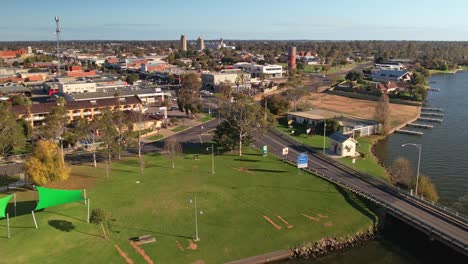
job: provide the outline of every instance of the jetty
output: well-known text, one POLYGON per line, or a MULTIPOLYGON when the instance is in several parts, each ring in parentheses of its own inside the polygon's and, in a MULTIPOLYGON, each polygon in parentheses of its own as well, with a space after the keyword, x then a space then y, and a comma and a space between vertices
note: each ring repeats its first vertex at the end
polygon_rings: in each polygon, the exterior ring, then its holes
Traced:
POLYGON ((407 125, 407 126, 419 128, 430 129, 431 129, 435 126, 432 125, 420 123, 410 123, 408 124, 407 125))
POLYGON ((416 120, 420 121, 433 122, 439 122, 439 123, 443 122, 443 119, 437 118, 436 118, 421 117, 416 120))
POLYGON ((420 136, 424 135, 424 133, 419 131, 407 130, 404 129, 400 129, 395 131, 397 133, 405 134, 414 135, 420 136))
POLYGON ((442 112, 445 111, 441 108, 436 108, 426 107, 422 107, 422 109, 420 110, 425 111, 431 111, 438 112, 442 112))
POLYGON ((422 111, 421 116, 425 115, 423 116, 431 116, 438 117, 442 117, 445 115, 441 113, 427 112, 423 112, 422 111))

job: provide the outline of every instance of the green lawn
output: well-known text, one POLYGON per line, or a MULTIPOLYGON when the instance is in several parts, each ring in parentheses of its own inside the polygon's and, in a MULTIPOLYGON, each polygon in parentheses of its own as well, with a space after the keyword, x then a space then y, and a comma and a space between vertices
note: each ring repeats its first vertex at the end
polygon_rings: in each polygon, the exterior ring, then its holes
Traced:
MULTIPOLYGON (((287 122, 285 118, 278 119, 278 124, 277 129, 282 132, 294 138, 311 147, 319 149, 323 149, 323 145, 324 137, 323 135, 308 135, 306 132, 306 127, 302 125, 294 123, 293 128, 289 128, 286 122, 287 122), (294 134, 291 132, 294 131, 294 134)), ((330 144, 330 140, 328 136, 325 139, 325 148, 329 148, 330 144)))
POLYGON ((136 263, 145 263, 143 259, 129 244, 128 238, 149 234, 156 237, 158 242, 141 246, 155 263, 193 263, 198 260, 207 263, 219 263, 286 248, 307 241, 315 240, 328 236, 342 236, 366 229, 376 218, 366 203, 355 196, 309 174, 298 174, 296 168, 285 164, 276 158, 260 156, 257 151, 248 150, 242 158, 232 155, 215 156, 216 174, 211 174, 211 155, 203 154, 196 161, 190 153, 176 161, 176 168, 172 169, 168 160, 158 155, 146 156, 146 170, 140 175, 138 161, 133 159, 113 163, 110 179, 106 179, 104 167, 74 166, 71 179, 62 184, 74 188, 82 188, 85 182, 92 208, 102 208, 109 212, 111 219, 107 225, 109 240, 103 240, 98 226, 84 222, 86 206, 76 203, 51 208, 36 213, 39 229, 34 229, 30 211, 35 205, 33 191, 18 192, 18 212, 22 215, 11 219, 12 239, 6 239, 6 224, 4 220, 0 220, 0 251, 1 259, 10 263, 125 263, 113 245, 119 246, 136 263), (204 212, 198 218, 200 240, 196 251, 187 248, 194 233, 194 207, 189 201, 196 195, 199 209, 204 212), (279 231, 262 217, 266 216, 282 227, 279 231), (319 214, 326 216, 317 221, 307 219, 303 214, 315 217, 319 214), (279 220, 278 215, 295 227, 289 229, 279 220))
POLYGON ((378 164, 377 160, 373 154, 371 150, 373 143, 377 140, 381 139, 381 136, 371 136, 367 137, 361 137, 356 139, 359 143, 357 149, 359 153, 364 153, 365 158, 356 158, 356 163, 352 165, 352 158, 346 157, 348 158, 342 158, 338 160, 350 167, 352 167, 358 171, 372 175, 380 178, 387 179, 388 177, 385 168, 378 164))
POLYGON ((188 128, 188 126, 184 125, 180 125, 170 130, 174 131, 172 132, 179 132, 184 130, 188 128))
POLYGON ((148 140, 152 140, 154 141, 162 139, 164 136, 160 134, 156 134, 154 135, 153 135, 147 138, 148 140))
POLYGON ((198 119, 198 121, 203 123, 206 122, 210 121, 211 120, 215 118, 206 113, 201 114, 204 115, 198 119))
MULTIPOLYGON (((380 178, 387 179, 388 177, 385 169, 378 163, 371 150, 374 141, 380 139, 380 136, 373 136, 369 137, 362 137, 357 139, 359 143, 357 149, 359 153, 364 153, 365 159, 357 158, 355 164, 352 164, 352 158, 342 158, 337 160, 344 164, 354 168, 358 171, 372 175, 380 178)), ((290 136, 311 147, 321 150, 323 149, 323 136, 317 135, 306 135, 306 129, 303 125, 293 124, 293 128, 288 127, 284 118, 279 119, 277 129, 282 132, 290 136), (294 130, 294 134, 290 133, 294 130)), ((325 137, 325 145, 328 150, 330 145, 330 141, 329 137, 325 137)))

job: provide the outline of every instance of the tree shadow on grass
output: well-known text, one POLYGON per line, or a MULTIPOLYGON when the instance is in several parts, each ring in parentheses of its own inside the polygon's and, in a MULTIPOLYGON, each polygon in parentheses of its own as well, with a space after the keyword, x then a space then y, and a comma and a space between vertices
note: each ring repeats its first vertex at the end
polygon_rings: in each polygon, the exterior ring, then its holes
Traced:
POLYGON ((291 187, 275 186, 257 185, 255 185, 251 187, 266 188, 284 190, 288 190, 305 192, 320 193, 336 194, 339 195, 336 192, 332 191, 323 191, 311 189, 292 188, 291 187))
POLYGON ((49 211, 42 211, 42 213, 51 214, 53 214, 66 217, 79 221, 87 222, 86 221, 85 219, 82 219, 68 215, 63 214, 61 213, 49 211))
POLYGON ((377 217, 376 215, 371 213, 375 207, 376 206, 369 201, 351 192, 346 190, 341 187, 334 185, 338 192, 340 192, 348 203, 354 208, 367 217, 372 220, 373 224, 375 225, 377 221, 377 217))
POLYGON ((235 161, 248 162, 260 162, 260 160, 255 160, 240 158, 236 158, 238 159, 234 159, 235 161))
POLYGON ((261 172, 274 173, 284 173, 289 171, 280 170, 276 170, 262 169, 249 169, 249 171, 261 172))
POLYGON ((70 232, 75 229, 75 227, 71 222, 63 220, 50 220, 49 219, 48 224, 56 229, 57 229, 64 232, 70 232))
MULTIPOLYGON (((150 233, 167 236, 175 237, 180 238, 193 239, 193 237, 182 235, 173 234, 162 232, 150 230, 141 229, 132 227, 129 227, 112 224, 112 227, 116 227, 124 229, 137 231, 142 232, 150 233)), ((114 230, 113 230, 113 232, 118 232, 114 230)))

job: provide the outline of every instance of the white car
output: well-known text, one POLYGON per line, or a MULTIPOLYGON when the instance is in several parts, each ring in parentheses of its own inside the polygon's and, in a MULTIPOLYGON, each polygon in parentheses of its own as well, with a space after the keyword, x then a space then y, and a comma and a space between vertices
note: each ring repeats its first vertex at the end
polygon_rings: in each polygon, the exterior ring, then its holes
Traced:
POLYGON ((213 93, 209 91, 205 90, 201 90, 200 93, 200 94, 204 95, 208 95, 209 96, 213 95, 213 93))

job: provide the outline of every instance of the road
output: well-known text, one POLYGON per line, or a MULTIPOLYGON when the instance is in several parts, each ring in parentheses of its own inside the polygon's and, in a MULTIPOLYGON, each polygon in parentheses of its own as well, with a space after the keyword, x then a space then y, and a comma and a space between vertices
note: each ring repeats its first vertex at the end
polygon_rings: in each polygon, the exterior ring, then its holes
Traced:
MULTIPOLYGON (((375 184, 342 169, 335 164, 324 159, 318 154, 309 152, 309 162, 308 166, 327 177, 340 182, 364 193, 372 197, 376 197, 385 204, 382 205, 393 210, 395 209, 405 213, 407 217, 421 221, 426 228, 433 230, 431 236, 436 232, 440 231, 454 239, 460 241, 461 248, 455 248, 466 255, 468 255, 467 246, 468 240, 468 236, 466 223, 456 224, 450 219, 445 216, 443 212, 438 212, 416 202, 412 199, 395 193, 388 189, 388 186, 384 184, 375 184)), ((294 161, 300 153, 307 152, 308 149, 298 145, 275 133, 270 132, 255 141, 258 146, 268 145, 269 153, 281 156, 283 147, 289 147, 289 152, 288 159, 294 161)), ((441 241, 441 242, 450 244, 449 240, 441 241)), ((438 239, 444 240, 442 237, 438 239)))

